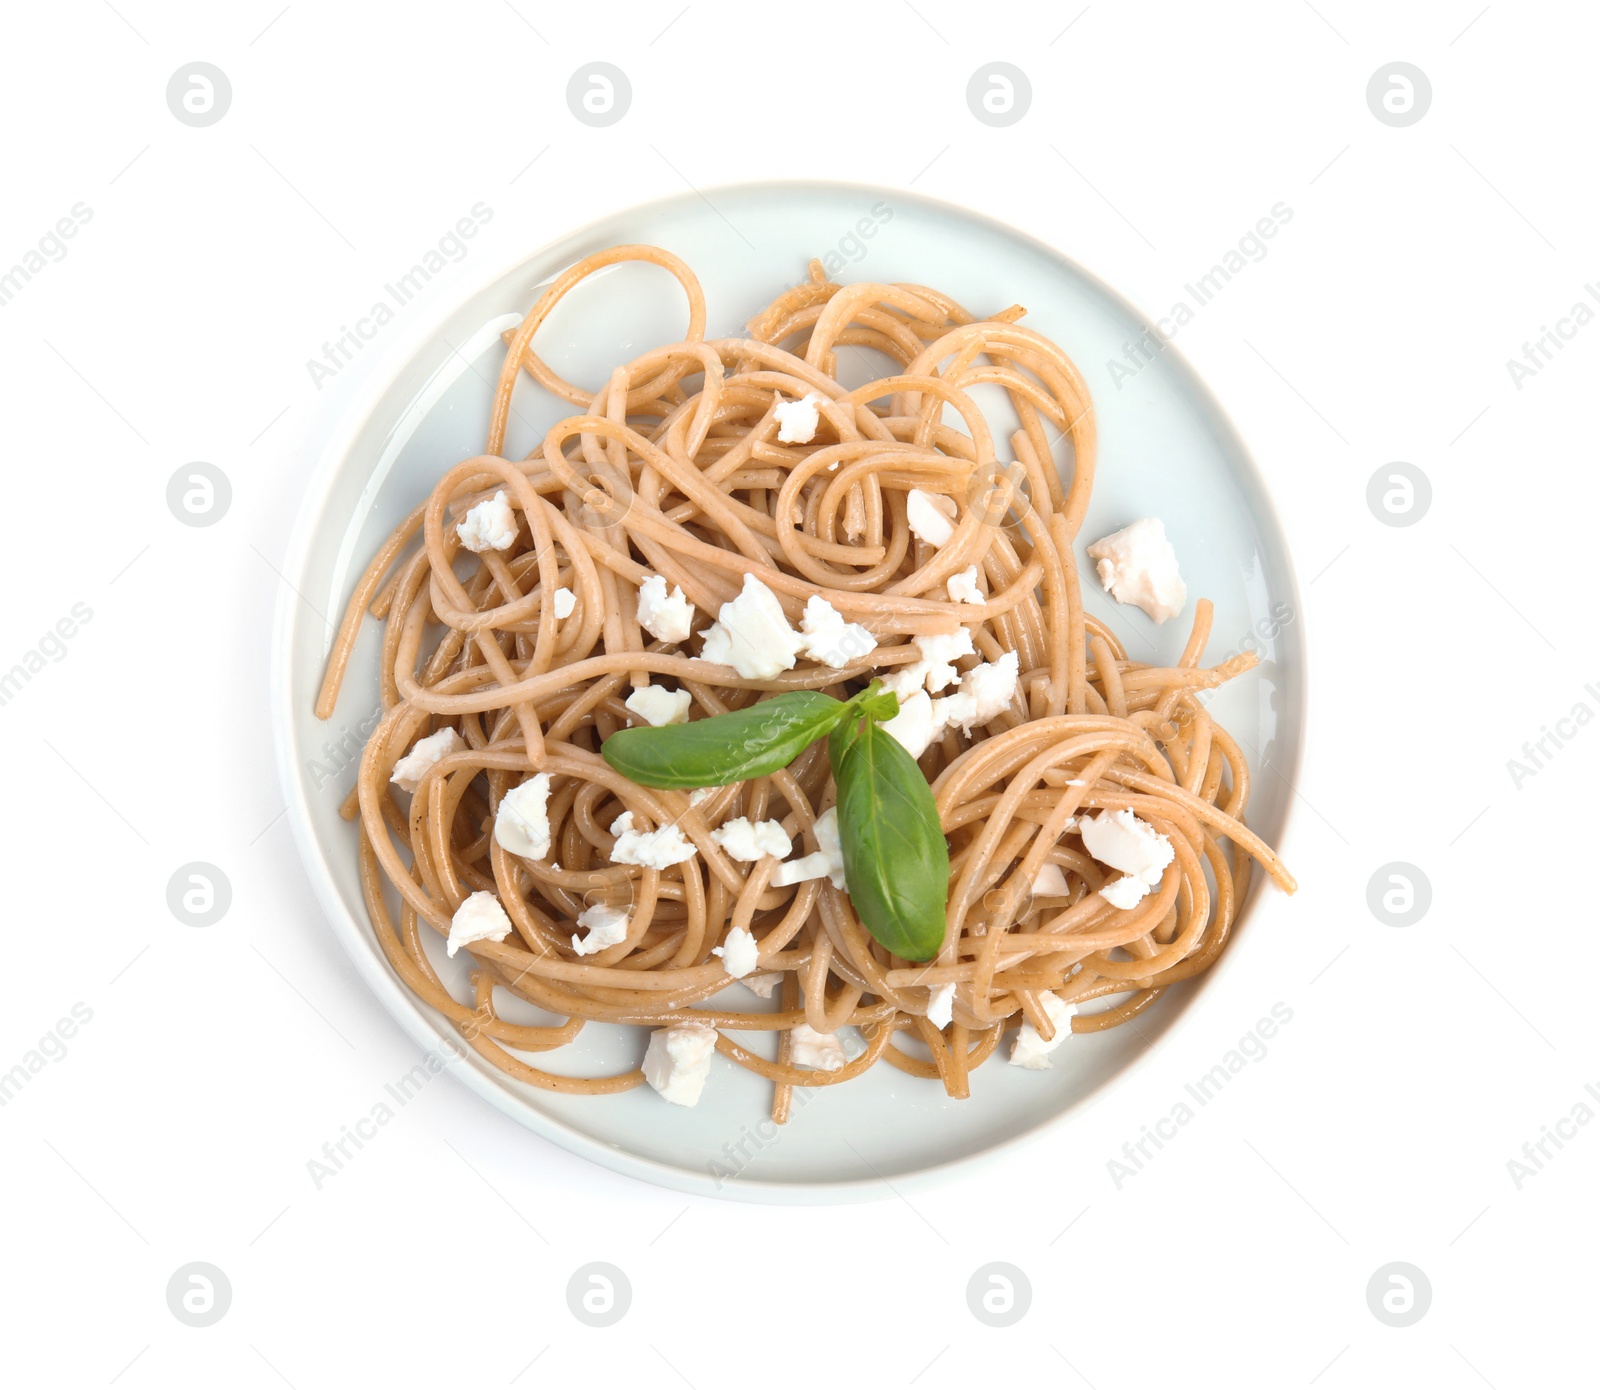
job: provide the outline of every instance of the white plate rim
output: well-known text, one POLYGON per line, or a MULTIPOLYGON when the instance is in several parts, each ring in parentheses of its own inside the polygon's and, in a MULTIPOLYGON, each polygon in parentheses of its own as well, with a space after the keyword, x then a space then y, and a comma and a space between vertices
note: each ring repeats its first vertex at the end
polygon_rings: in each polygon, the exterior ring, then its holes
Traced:
MULTIPOLYGON (((317 900, 357 972, 414 1042, 430 1053, 449 1048, 454 1038, 366 943, 372 928, 348 910, 339 894, 296 774, 289 692, 293 632, 313 534, 352 446, 401 372, 465 302, 561 244, 651 211, 707 200, 719 193, 790 195, 851 193, 893 197, 954 218, 977 222, 1001 237, 1023 242, 1090 284, 1135 320, 1149 325, 1150 317, 1114 288, 1057 247, 990 215, 950 201, 886 185, 827 179, 775 179, 730 182, 613 209, 495 267, 392 340, 344 410, 304 488, 286 551, 272 629, 270 714, 277 769, 295 844, 317 900)), ((503 1113, 553 1144, 617 1173, 687 1194, 760 1204, 819 1205, 877 1200, 903 1189, 918 1190, 978 1172, 1087 1113, 1113 1084, 1127 1084, 1195 1026, 1200 988, 1156 1040, 1121 1068, 1037 1124, 962 1158, 896 1174, 893 1185, 880 1176, 814 1182, 721 1179, 613 1147, 520 1100, 472 1057, 468 1065, 448 1067, 462 1083, 503 1113)), ((1283 579, 1300 634, 1285 673, 1295 688, 1299 709, 1292 740, 1275 769, 1294 791, 1312 718, 1311 642, 1293 553, 1279 513, 1243 434, 1206 382, 1174 343, 1163 349, 1195 399, 1227 430, 1235 455, 1233 462, 1257 502, 1253 520, 1283 558, 1283 579)), ((1237 970, 1242 939, 1274 896, 1258 873, 1231 933, 1229 948, 1203 978, 1207 982, 1237 970)), ((1291 843, 1299 820, 1296 796, 1285 799, 1279 850, 1291 843)))

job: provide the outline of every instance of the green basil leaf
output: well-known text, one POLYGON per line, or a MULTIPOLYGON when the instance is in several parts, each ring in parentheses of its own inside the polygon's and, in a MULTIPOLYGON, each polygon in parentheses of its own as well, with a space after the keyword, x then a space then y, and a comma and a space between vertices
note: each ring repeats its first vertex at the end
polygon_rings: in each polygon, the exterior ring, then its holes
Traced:
POLYGON ((931 959, 940 949, 945 935, 950 858, 931 788, 911 754, 874 722, 849 719, 830 737, 830 758, 840 748, 834 771, 838 792, 838 820, 847 889, 856 912, 875 940, 910 962, 931 959))
POLYGON ((815 691, 792 691, 741 710, 680 725, 619 730, 602 744, 601 755, 610 766, 640 785, 656 788, 693 789, 723 785, 766 775, 785 767, 814 741, 829 734, 854 704, 815 691))

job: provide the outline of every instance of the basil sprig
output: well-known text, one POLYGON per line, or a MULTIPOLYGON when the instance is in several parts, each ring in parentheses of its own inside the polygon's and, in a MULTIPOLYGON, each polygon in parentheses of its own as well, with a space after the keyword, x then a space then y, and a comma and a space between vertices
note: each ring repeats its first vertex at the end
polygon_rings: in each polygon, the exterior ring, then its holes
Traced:
POLYGON ((846 702, 818 692, 787 692, 742 710, 684 724, 621 730, 605 741, 600 752, 611 767, 643 786, 681 790, 724 785, 766 775, 785 767, 817 739, 826 736, 838 794, 838 819, 847 888, 858 915, 875 940, 905 960, 922 961, 936 955, 944 938, 950 857, 930 787, 911 755, 877 724, 899 712, 899 700, 877 682, 846 702))

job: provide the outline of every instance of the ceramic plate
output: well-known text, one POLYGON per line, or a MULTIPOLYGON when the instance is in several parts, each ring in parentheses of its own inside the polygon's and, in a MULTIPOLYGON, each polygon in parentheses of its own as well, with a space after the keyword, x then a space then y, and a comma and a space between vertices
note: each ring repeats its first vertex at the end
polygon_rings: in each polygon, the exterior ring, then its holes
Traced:
MULTIPOLYGON (((375 717, 379 624, 368 620, 334 717, 323 724, 311 712, 332 632, 317 611, 337 617, 370 554, 447 467, 482 450, 505 327, 515 323, 547 281, 579 258, 619 242, 654 242, 685 259, 701 279, 708 305, 708 336, 730 335, 821 255, 833 279, 915 282, 946 290, 978 315, 1022 302, 1030 325, 1059 342, 1084 371, 1098 408, 1101 449, 1095 490, 1078 553, 1088 607, 1118 630, 1135 660, 1168 661, 1181 649, 1190 612, 1158 629, 1137 610, 1115 606, 1100 591, 1081 546, 1145 514, 1163 517, 1191 592, 1217 605, 1210 661, 1253 644, 1264 664, 1217 695, 1212 706, 1258 768, 1269 758, 1280 776, 1257 776, 1249 821, 1270 843, 1281 840, 1300 749, 1305 699, 1304 627, 1286 546, 1260 481, 1228 419, 1172 346, 1117 383, 1107 368, 1147 326, 1140 313, 1061 253, 986 218, 905 192, 835 184, 767 183, 686 195, 619 213, 532 254, 400 344, 329 446, 308 492, 290 552, 276 634, 275 719, 280 765, 296 840, 332 927, 367 980, 414 1040, 447 1056, 459 1045, 442 1020, 401 986, 375 942, 360 897, 353 830, 336 812, 354 777, 352 754, 375 717)), ((753 1201, 849 1201, 996 1159, 1045 1127, 1061 1122, 1166 1042, 1205 997, 1208 975, 1171 991, 1133 1028, 1073 1038, 1044 1073, 1008 1067, 999 1053, 976 1074, 966 1102, 883 1065, 851 1084, 808 1094, 781 1132, 766 1119, 770 1085, 719 1057, 697 1108, 668 1106, 646 1087, 613 1097, 556 1096, 515 1083, 470 1054, 449 1066, 473 1090, 545 1138, 621 1172, 687 1191, 753 1201)), ((683 334, 686 316, 681 290, 666 272, 632 263, 598 273, 567 296, 536 339, 539 352, 567 379, 599 388, 613 366, 683 334)), ((538 1065, 578 1073, 612 1072, 638 1064, 644 1032, 590 1024, 573 1047, 541 1058, 538 1065)), ((523 381, 516 395, 507 453, 525 454, 570 407, 523 381)), ((1220 970, 1237 969, 1250 955, 1261 875, 1220 970)))

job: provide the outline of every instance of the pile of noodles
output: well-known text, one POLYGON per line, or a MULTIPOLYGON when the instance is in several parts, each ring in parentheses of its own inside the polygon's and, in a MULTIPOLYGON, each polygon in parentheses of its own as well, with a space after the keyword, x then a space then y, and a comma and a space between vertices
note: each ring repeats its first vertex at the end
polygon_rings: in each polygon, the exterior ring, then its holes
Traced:
POLYGON ((1130 661, 1111 630, 1083 611, 1073 549, 1095 476, 1095 418, 1082 376, 1058 345, 1019 324, 1020 306, 979 321, 950 298, 922 285, 828 283, 819 264, 750 322, 748 338, 706 340, 703 292, 685 263, 659 248, 623 245, 592 256, 557 277, 509 340, 484 452, 451 468, 376 554, 351 596, 316 709, 330 717, 364 613, 382 620, 381 720, 367 741, 345 815, 358 822, 361 877, 376 939, 403 981, 511 1078, 548 1090, 599 1095, 640 1085, 641 1070, 581 1079, 540 1069, 529 1059, 572 1041, 589 1021, 657 1028, 692 1019, 718 1028, 717 1051, 775 1083, 773 1118, 787 1116, 791 1087, 841 1085, 882 1062, 966 1096, 970 1072, 1022 1021, 1052 1039, 1043 992, 1079 1006, 1074 1032, 1102 1031, 1134 1018, 1170 986, 1205 971, 1224 950, 1256 862, 1286 891, 1294 880, 1243 821, 1250 785, 1245 759, 1200 697, 1254 661, 1201 666, 1212 610, 1202 599, 1180 661, 1165 669, 1130 661), (640 788, 600 759, 602 741, 633 721, 623 700, 651 680, 691 692, 693 719, 742 708, 772 692, 818 688, 843 699, 917 654, 911 638, 956 630, 968 627, 981 661, 1016 651, 1022 676, 1011 707, 985 727, 944 732, 921 757, 951 850, 947 927, 941 951, 927 964, 901 960, 876 943, 827 877, 772 889, 773 859, 736 863, 709 836, 727 818, 778 819, 806 854, 835 791, 823 742, 774 775, 722 788, 693 807, 688 793, 640 788), (689 302, 685 337, 617 367, 597 393, 562 380, 532 350, 541 323, 582 278, 619 261, 647 262, 676 276, 689 302), (813 593, 876 636, 877 648, 841 670, 807 661, 767 682, 697 659, 701 632, 751 573, 772 589, 793 625, 813 593), (1176 853, 1157 888, 1130 910, 1115 909, 1096 892, 1114 874, 1084 852, 1073 818, 1127 808, 1170 839, 1176 853), (453 996, 423 946, 474 890, 495 892, 515 928, 504 942, 474 942, 470 999, 453 996), (498 801, 534 771, 552 775, 550 854, 536 863, 507 852, 492 835, 498 801), (526 459, 502 457, 513 388, 523 372, 574 408, 526 459), (761 970, 782 975, 769 1009, 706 1005, 732 984, 714 948, 736 927, 758 938, 761 970), (666 871, 610 862, 612 822, 627 810, 642 831, 674 823, 699 852, 666 871), (637 585, 651 572, 684 590, 697 609, 695 636, 679 646, 656 641, 636 621, 637 585), (467 509, 503 489, 521 528, 512 548, 476 555, 462 548, 454 526, 467 509), (865 1050, 831 1073, 792 1065, 789 1030, 803 1022, 822 1033, 857 1028, 865 1050), (414 740, 449 725, 467 746, 436 763, 407 802, 388 779, 414 740), (629 910, 628 939, 591 956, 572 950, 576 915, 600 902, 629 910), (907 528, 910 488, 951 498, 958 516, 953 538, 935 550, 907 528), (809 444, 779 443, 776 402, 820 395, 821 424, 809 444), (898 373, 850 391, 837 378, 839 352, 871 348, 900 364, 898 373), (979 385, 1004 390, 1020 424, 1001 451, 970 392, 979 385), (500 1017, 496 987, 566 1021, 531 1027, 500 1017), (984 602, 949 602, 945 581, 975 563, 984 602), (954 1020, 941 1030, 926 1019, 930 991, 954 982, 954 1020), (1037 898, 1030 887, 1046 863, 1064 872, 1067 895, 1037 898), (777 1031, 777 1061, 756 1054, 732 1035, 777 1031), (576 610, 558 621, 551 597, 566 587, 576 610))

